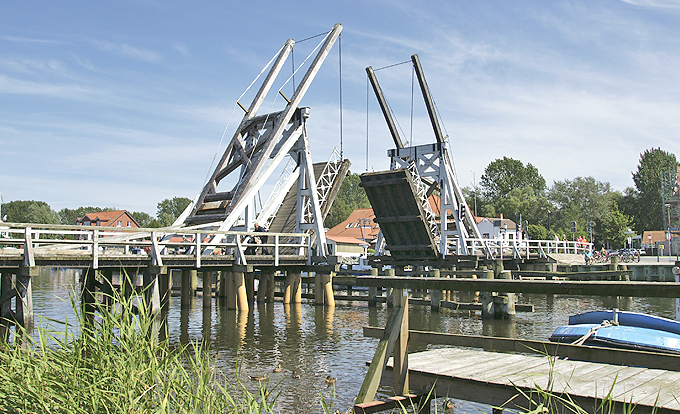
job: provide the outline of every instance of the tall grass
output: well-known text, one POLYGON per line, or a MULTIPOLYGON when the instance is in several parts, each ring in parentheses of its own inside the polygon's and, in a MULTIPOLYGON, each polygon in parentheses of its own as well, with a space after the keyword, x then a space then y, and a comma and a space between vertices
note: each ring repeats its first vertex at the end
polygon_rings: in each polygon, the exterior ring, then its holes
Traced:
MULTIPOLYGON (((232 413, 274 413, 274 401, 268 401, 268 392, 263 385, 258 394, 251 394, 238 379, 231 382, 215 368, 207 352, 197 343, 172 348, 167 341, 158 341, 153 337, 155 318, 148 311, 142 296, 127 298, 116 293, 114 307, 97 306, 97 317, 82 312, 72 298, 72 303, 80 329, 77 334, 67 323, 61 332, 38 326, 34 339, 27 338, 28 343, 0 344, 0 412, 19 413, 232 413)), ((15 338, 23 334, 18 327, 15 338)))

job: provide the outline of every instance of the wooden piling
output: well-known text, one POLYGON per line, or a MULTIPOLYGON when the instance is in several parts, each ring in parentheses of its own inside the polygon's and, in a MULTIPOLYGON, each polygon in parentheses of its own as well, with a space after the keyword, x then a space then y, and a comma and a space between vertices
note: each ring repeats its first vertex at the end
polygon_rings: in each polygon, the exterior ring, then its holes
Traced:
MULTIPOLYGON (((494 314, 494 304, 493 297, 496 292, 481 292, 482 302, 482 316, 484 319, 493 318, 494 314)), ((483 272, 485 279, 494 279, 494 270, 487 270, 483 272)))
POLYGON ((236 279, 236 272, 232 271, 228 271, 225 279, 226 287, 225 286, 226 292, 226 301, 227 309, 232 310, 237 310, 237 294, 235 281, 236 279))
MULTIPOLYGON (((369 287, 368 293, 369 295, 368 306, 371 307, 376 307, 377 303, 377 287, 369 287)), ((375 277, 379 276, 378 275, 378 269, 376 268, 371 268, 370 271, 370 276, 375 277)))
POLYGON ((245 272, 245 276, 246 298, 249 305, 249 309, 253 307, 254 303, 255 295, 255 291, 254 286, 255 276, 254 272, 245 272))
POLYGON ((314 289, 315 305, 324 305, 324 293, 322 280, 322 276, 320 273, 316 273, 314 279, 314 289))
POLYGON ((264 303, 266 299, 268 288, 269 290, 270 276, 274 276, 269 272, 264 271, 260 274, 257 293, 257 303, 264 303))
MULTIPOLYGON (((516 315, 515 305, 516 299, 515 293, 501 293, 494 297, 494 318, 499 319, 507 319, 516 315)), ((503 270, 500 274, 499 279, 511 280, 512 278, 511 270, 503 270)))
POLYGON ((105 306, 110 307, 113 303, 113 268, 106 268, 101 271, 101 276, 102 280, 100 289, 102 294, 102 301, 105 306))
POLYGON ((188 307, 191 303, 191 299, 193 295, 192 286, 192 273, 196 272, 195 270, 187 269, 182 269, 181 290, 180 296, 181 298, 181 307, 188 307))
MULTIPOLYGON (((91 328, 94 321, 94 316, 95 308, 94 310, 96 287, 96 269, 88 268, 82 273, 81 280, 81 291, 80 295, 81 309, 83 313, 84 321, 86 325, 83 329, 87 329, 91 328)), ((17 307, 18 309, 18 302, 17 307)))
POLYGON ((0 342, 7 342, 9 339, 9 333, 12 319, 11 300, 16 296, 13 291, 14 288, 12 274, 7 271, 2 271, 0 274, 0 342))
POLYGON ((393 298, 394 308, 403 308, 403 314, 399 331, 399 335, 394 345, 393 358, 393 375, 394 387, 393 392, 397 395, 409 394, 408 363, 408 348, 409 327, 408 304, 408 291, 405 289, 393 289, 393 298))
MULTIPOLYGON (((430 290, 431 307, 431 311, 438 312, 440 307, 440 303, 442 299, 443 294, 443 290, 430 290)), ((439 278, 440 276, 440 269, 434 269, 431 271, 432 277, 439 278)))
MULTIPOLYGON (((394 305, 393 289, 389 288, 387 289, 386 290, 386 297, 387 307, 393 307, 394 305)), ((388 277, 395 277, 396 273, 394 268, 390 268, 392 269, 385 269, 385 276, 388 277)))
POLYGON ((202 276, 203 279, 202 284, 203 308, 210 308, 212 304, 212 270, 204 270, 202 276))

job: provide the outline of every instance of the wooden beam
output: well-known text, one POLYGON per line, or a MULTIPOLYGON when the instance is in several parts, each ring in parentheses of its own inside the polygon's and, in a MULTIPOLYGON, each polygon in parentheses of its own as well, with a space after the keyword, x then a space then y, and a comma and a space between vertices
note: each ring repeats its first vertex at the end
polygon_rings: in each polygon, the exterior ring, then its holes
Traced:
POLYGON ((399 335, 404 312, 404 307, 394 307, 390 314, 384 331, 372 361, 368 369, 355 403, 366 403, 374 400, 376 393, 381 381, 383 372, 387 364, 388 357, 392 354, 396 340, 399 335))
POLYGON ((453 278, 394 277, 379 277, 363 276, 355 278, 358 286, 418 289, 436 289, 462 291, 510 292, 519 293, 586 295, 601 296, 603 292, 610 296, 639 297, 665 297, 676 298, 680 297, 680 283, 674 282, 603 281, 581 281, 525 280, 481 279, 453 278))
MULTIPOLYGON (((545 341, 493 337, 442 333, 410 330, 409 337, 412 344, 430 344, 480 348, 490 351, 505 352, 533 353, 577 360, 583 360, 618 365, 628 365, 667 370, 680 371, 680 355, 590 346, 575 345, 545 341)), ((383 335, 385 329, 374 327, 363 327, 363 334, 367 337, 377 338, 383 335)))

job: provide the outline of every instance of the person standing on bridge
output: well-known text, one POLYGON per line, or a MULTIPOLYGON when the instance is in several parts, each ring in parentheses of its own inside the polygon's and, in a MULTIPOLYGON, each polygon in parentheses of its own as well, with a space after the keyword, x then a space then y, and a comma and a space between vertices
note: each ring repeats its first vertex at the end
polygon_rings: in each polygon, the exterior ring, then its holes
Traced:
MULTIPOLYGON (((268 230, 264 227, 259 225, 259 223, 255 222, 254 225, 254 231, 257 232, 267 232, 268 230)), ((258 236, 259 241, 258 244, 266 244, 268 240, 268 236, 258 236)), ((265 255, 269 254, 267 248, 263 247, 262 248, 262 254, 265 255)))

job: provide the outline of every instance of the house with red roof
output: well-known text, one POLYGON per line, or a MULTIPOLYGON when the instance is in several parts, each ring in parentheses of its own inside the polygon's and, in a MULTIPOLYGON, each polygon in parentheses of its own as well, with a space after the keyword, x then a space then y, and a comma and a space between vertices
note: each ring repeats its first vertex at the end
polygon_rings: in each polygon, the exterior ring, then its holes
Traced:
POLYGON ((76 220, 76 225, 110 227, 124 227, 139 228, 140 226, 128 211, 124 210, 119 210, 115 211, 107 211, 87 213, 86 215, 76 220))

